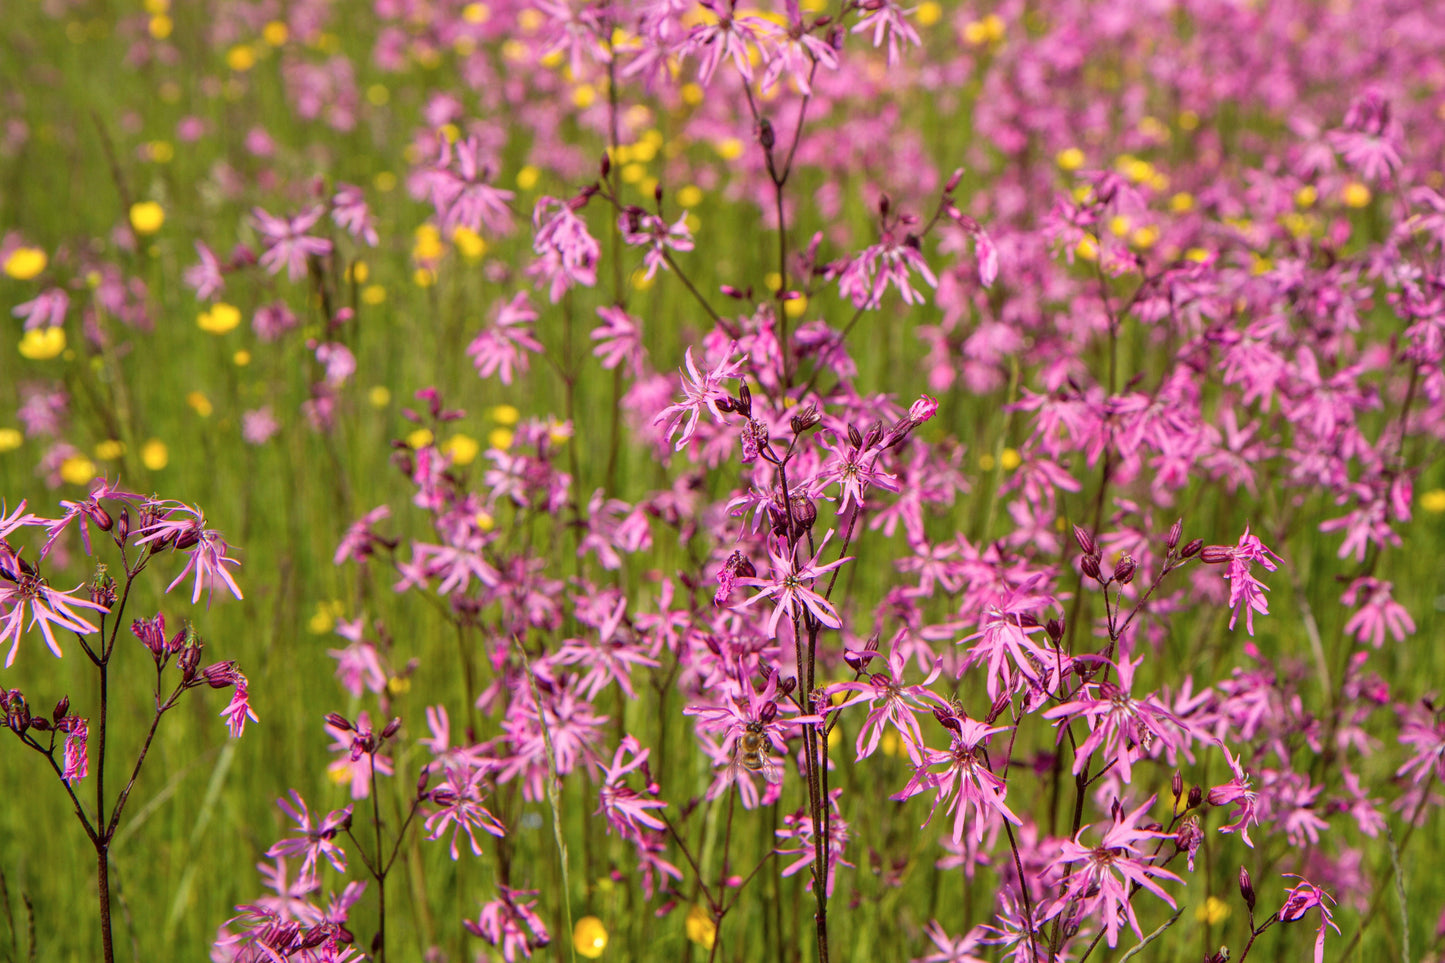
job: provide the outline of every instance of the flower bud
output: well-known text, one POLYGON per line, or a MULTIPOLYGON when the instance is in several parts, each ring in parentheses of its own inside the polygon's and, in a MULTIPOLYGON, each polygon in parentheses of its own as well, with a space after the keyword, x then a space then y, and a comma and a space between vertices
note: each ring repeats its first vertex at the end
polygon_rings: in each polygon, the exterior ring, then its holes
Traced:
POLYGON ((861 435, 856 426, 849 424, 847 433, 850 444, 856 449, 861 449, 863 446, 863 440, 861 435))
POLYGON ((345 717, 338 713, 332 712, 325 715, 325 720, 328 725, 345 732, 357 731, 354 724, 345 717))
POLYGON ((92 522, 97 528, 108 532, 112 530, 114 522, 109 513, 101 506, 97 503, 92 503, 86 507, 86 511, 92 522))
POLYGON ((176 664, 182 673, 183 682, 190 683, 196 678, 197 670, 202 654, 202 646, 198 643, 186 646, 177 658, 176 664))
POLYGON ((1202 788, 1198 785, 1193 785, 1190 790, 1187 801, 1187 808, 1192 809, 1199 807, 1202 803, 1204 796, 1202 788))
POLYGON ((131 529, 131 522, 128 508, 122 508, 114 530, 114 533, 119 541, 123 542, 127 539, 131 529))
POLYGON ((426 790, 430 779, 430 766, 423 765, 419 774, 416 785, 416 792, 418 800, 427 798, 426 790))
POLYGON ((611 168, 610 152, 604 151, 601 156, 599 167, 600 177, 605 179, 609 175, 611 168))
POLYGON ((1183 785, 1182 774, 1177 769, 1171 780, 1171 792, 1174 799, 1178 800, 1183 795, 1183 785))
POLYGON ((69 696, 64 696, 57 703, 52 713, 52 718, 57 724, 68 715, 69 705, 69 696))
POLYGON ((1178 545, 1182 535, 1182 519, 1178 519, 1171 527, 1166 537, 1166 543, 1167 549, 1171 551, 1178 545))
POLYGON ((790 417, 790 426, 795 434, 799 434, 817 425, 821 420, 816 405, 810 404, 790 417))
POLYGON ((950 195, 956 190, 960 183, 964 172, 964 168, 958 167, 951 175, 945 185, 943 191, 943 195, 950 195))
POLYGON ((180 535, 175 539, 174 548, 182 551, 187 550, 193 547, 199 542, 200 538, 199 531, 193 528, 180 535))
POLYGON ((1073 535, 1081 551, 1085 555, 1094 555, 1098 554, 1094 537, 1077 525, 1073 525, 1073 535))
POLYGON ((759 721, 766 725, 772 722, 776 717, 778 709, 776 702, 769 701, 763 705, 759 711, 759 721))
POLYGON ((399 717, 393 717, 384 728, 381 734, 382 741, 392 738, 401 728, 402 722, 399 717))
POLYGON ((1134 578, 1136 571, 1136 564, 1131 555, 1125 553, 1121 558, 1119 563, 1114 570, 1114 579, 1121 584, 1129 584, 1134 578))
POLYGON ((780 697, 786 698, 797 688, 797 680, 795 676, 790 676, 781 680, 778 687, 780 697))
POLYGON ((1256 904, 1256 896, 1249 873, 1245 867, 1241 866, 1239 873, 1238 882, 1241 895, 1248 908, 1252 913, 1256 904))
POLYGON ((1083 574, 1090 579, 1099 580, 1101 572, 1098 557, 1092 554, 1085 554, 1081 559, 1080 564, 1083 574))
POLYGON ((1231 561, 1234 553, 1232 547, 1217 545, 1206 545, 1200 549, 1200 559, 1207 564, 1219 564, 1231 561))
POLYGON ((1204 544, 1202 539, 1194 539, 1186 543, 1181 553, 1181 558, 1188 559, 1200 554, 1204 544))
POLYGON ((740 384, 739 392, 739 396, 736 402, 736 410, 748 419, 752 419, 751 397, 751 393, 746 381, 740 384))
POLYGON ((1065 628, 1065 621, 1061 619, 1049 619, 1045 624, 1045 630, 1047 635, 1056 647, 1059 644, 1064 634, 1065 628))

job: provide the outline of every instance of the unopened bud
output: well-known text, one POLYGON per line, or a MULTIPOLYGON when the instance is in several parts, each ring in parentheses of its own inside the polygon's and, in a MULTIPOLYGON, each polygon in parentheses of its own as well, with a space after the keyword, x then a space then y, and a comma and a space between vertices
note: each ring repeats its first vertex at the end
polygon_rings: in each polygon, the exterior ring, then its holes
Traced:
POLYGON ((325 719, 326 723, 332 727, 344 731, 356 731, 353 723, 343 716, 338 713, 333 712, 326 714, 325 719))
POLYGON ((603 151, 599 164, 600 176, 605 179, 609 175, 611 168, 611 160, 609 151, 603 151))
POLYGON ((1178 545, 1182 535, 1182 519, 1178 519, 1171 527, 1166 536, 1166 543, 1167 549, 1171 551, 1178 545))
POLYGON ((1208 564, 1220 564, 1230 562, 1234 556, 1234 551, 1231 547, 1219 545, 1208 545, 1202 547, 1199 554, 1202 561, 1208 564))
POLYGON ((69 705, 70 705, 68 696, 63 696, 57 703, 52 713, 52 720, 57 723, 63 719, 68 715, 69 705))
POLYGON ((200 538, 199 531, 195 529, 191 529, 177 537, 174 543, 174 548, 182 551, 187 550, 193 547, 199 542, 200 538))
POLYGON ((1241 866, 1239 873, 1238 882, 1241 895, 1249 910, 1253 913, 1256 903, 1256 896, 1249 873, 1245 867, 1241 866))
POLYGON ((965 170, 961 167, 956 169, 949 178, 944 187, 943 191, 944 195, 950 195, 956 190, 960 183, 965 170))
POLYGON ((114 530, 115 534, 120 541, 124 542, 130 533, 131 523, 128 508, 122 508, 114 530))
POLYGON ((1090 579, 1099 580, 1101 572, 1098 557, 1092 554, 1085 554, 1081 559, 1080 566, 1084 575, 1090 579))
POLYGON ((181 670, 183 681, 189 683, 193 681, 197 674, 197 670, 202 654, 202 646, 198 643, 186 647, 177 658, 176 665, 181 670))
POLYGON ((1183 785, 1182 774, 1176 770, 1171 781, 1171 788, 1172 796, 1177 800, 1183 795, 1183 785))
POLYGON ((1121 558, 1119 563, 1114 570, 1114 579, 1121 584, 1129 584, 1133 579, 1136 572, 1136 564, 1132 556, 1126 553, 1121 558))
POLYGON ((108 512, 98 504, 91 504, 86 509, 88 515, 96 527, 104 531, 111 531, 114 523, 112 518, 108 512))
POLYGON ((399 717, 393 717, 384 728, 381 734, 381 739, 386 740, 392 738, 401 728, 402 722, 399 717))
POLYGON ((746 418, 751 419, 752 415, 751 402, 751 392, 745 381, 740 386, 736 408, 746 418))
POLYGON ((790 695, 797 687, 797 680, 795 676, 790 676, 780 681, 778 689, 780 696, 785 698, 790 695))
POLYGON ((776 703, 771 701, 764 704, 759 711, 759 721, 766 725, 771 723, 776 717, 778 708, 776 703))
POLYGON ((739 553, 735 568, 736 575, 742 578, 754 578, 758 575, 756 569, 750 559, 744 556, 739 553))
POLYGON ((799 434, 817 425, 821 420, 816 405, 810 404, 793 415, 790 420, 790 426, 795 434, 799 434))
POLYGON ((1188 559, 1200 554, 1204 544, 1202 539, 1194 539, 1185 545, 1181 553, 1181 558, 1188 559))
POLYGON ((1073 531, 1074 537, 1081 551, 1086 555, 1097 555, 1096 543, 1093 536, 1077 525, 1073 525, 1073 531))
POLYGON ((1045 630, 1047 635, 1056 647, 1060 642, 1065 632, 1065 624, 1064 620, 1058 619, 1049 619, 1045 624, 1045 630))
POLYGON ((1187 808, 1192 809, 1199 807, 1203 801, 1204 795, 1202 788, 1197 785, 1193 785, 1190 790, 1187 801, 1187 808))

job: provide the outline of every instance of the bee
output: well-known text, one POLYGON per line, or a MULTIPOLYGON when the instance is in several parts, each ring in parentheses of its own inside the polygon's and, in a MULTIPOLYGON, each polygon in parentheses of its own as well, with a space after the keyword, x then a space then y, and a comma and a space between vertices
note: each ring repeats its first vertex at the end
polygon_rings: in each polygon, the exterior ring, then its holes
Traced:
POLYGON ((782 776, 771 756, 771 746, 765 731, 765 723, 754 720, 747 723, 737 741, 734 757, 734 765, 755 773, 762 773, 767 782, 778 782, 782 776))

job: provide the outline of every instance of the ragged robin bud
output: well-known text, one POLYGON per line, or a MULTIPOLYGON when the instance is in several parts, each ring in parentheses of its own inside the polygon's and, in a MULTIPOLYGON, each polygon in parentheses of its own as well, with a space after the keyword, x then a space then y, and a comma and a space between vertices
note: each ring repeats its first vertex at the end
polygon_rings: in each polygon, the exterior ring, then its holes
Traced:
POLYGON ((1134 578, 1136 571, 1136 564, 1132 556, 1126 553, 1121 558, 1119 563, 1116 567, 1114 573, 1114 579, 1121 584, 1129 584, 1134 578))
POLYGON ((1185 545, 1181 553, 1181 558, 1188 559, 1200 554, 1204 544, 1202 539, 1194 539, 1185 545))
POLYGON ((1249 910, 1253 913, 1256 903, 1256 896, 1249 873, 1245 867, 1241 866, 1239 873, 1238 882, 1241 895, 1249 910))
POLYGON ((1090 579, 1099 580, 1101 572, 1098 557, 1092 554, 1085 554, 1081 559, 1080 566, 1084 575, 1090 579))

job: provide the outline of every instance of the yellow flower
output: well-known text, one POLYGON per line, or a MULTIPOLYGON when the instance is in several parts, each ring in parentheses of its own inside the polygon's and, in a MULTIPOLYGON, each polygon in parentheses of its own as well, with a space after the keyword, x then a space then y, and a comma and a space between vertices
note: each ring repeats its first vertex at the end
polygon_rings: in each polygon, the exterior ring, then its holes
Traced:
POLYGON ((108 439, 97 444, 95 450, 96 458, 107 461, 113 461, 123 456, 126 447, 122 441, 114 439, 108 439))
POLYGON ((1170 199, 1170 210, 1176 213, 1186 213, 1192 210, 1195 204, 1194 197, 1189 192, 1180 192, 1173 195, 1170 199))
POLYGON ((25 358, 31 360, 49 360, 58 356, 65 350, 66 340, 64 328, 57 326, 40 329, 32 329, 25 332, 19 344, 19 353, 25 358))
POLYGON ((1056 165, 1065 172, 1072 172, 1082 168, 1086 161, 1086 158, 1083 151, 1076 147, 1069 147, 1059 152, 1055 158, 1056 165))
POLYGON ((809 302, 805 296, 800 296, 784 302, 784 312, 789 319, 797 319, 805 313, 809 302))
POLYGON ((6 428, 0 428, 0 452, 8 452, 18 448, 24 443, 24 435, 17 429, 8 427, 6 428))
POLYGON ((199 313, 197 320, 198 327, 202 330, 217 335, 228 333, 239 325, 241 318, 240 310, 228 303, 218 302, 210 310, 199 313))
POLYGON ((289 36, 288 26, 283 21, 270 21, 263 27, 262 38, 269 46, 279 47, 285 44, 289 36))
POLYGON ((371 388, 368 393, 368 402, 375 408, 384 408, 390 403, 391 397, 391 393, 388 387, 379 385, 371 388))
POLYGON ((246 367, 252 362, 252 356, 249 351, 242 349, 233 353, 232 360, 237 367, 246 367))
POLYGON ((205 394, 199 391, 192 391, 187 395, 186 400, 187 404, 202 418, 208 418, 213 412, 213 406, 205 394))
POLYGON ((514 425, 519 421, 520 413, 517 408, 511 405, 504 404, 492 407, 489 412, 491 419, 501 425, 514 425))
POLYGON ((475 261, 484 256, 487 250, 487 245, 484 239, 475 231, 463 225, 454 229, 452 236, 452 240, 457 249, 467 260, 475 261))
POLYGON ((694 207, 700 204, 704 197, 702 189, 694 184, 688 184, 678 190, 676 197, 678 204, 686 208, 694 207))
POLYGON ((735 160, 743 154, 744 146, 741 140, 734 137, 722 139, 715 144, 716 153, 724 160, 735 160))
POLYGON ((359 284, 363 284, 367 282, 370 276, 369 267, 365 261, 357 260, 348 265, 345 275, 347 281, 359 284))
POLYGON ((1003 449, 1000 455, 999 462, 1003 469, 1007 471, 1011 471, 1019 467, 1021 463, 1021 457, 1019 452, 1015 448, 1008 447, 1003 449))
POLYGON ((149 471, 160 471, 168 465, 169 459, 168 449, 164 442, 153 438, 143 444, 140 453, 142 463, 149 471))
POLYGON ((489 7, 483 3, 478 2, 474 2, 466 5, 463 9, 463 17, 468 23, 479 24, 487 22, 490 18, 491 13, 489 7))
POLYGON ((692 942, 700 945, 705 949, 712 950, 716 937, 716 924, 703 906, 695 903, 690 910, 685 921, 685 931, 688 939, 692 942))
POLYGON ((1346 185, 1342 192, 1342 200, 1348 206, 1354 208, 1362 208, 1369 204, 1372 196, 1369 188, 1363 183, 1356 181, 1346 185))
POLYGON ((248 71, 255 65, 256 59, 255 51, 248 45, 242 44, 231 47, 226 56, 226 64, 232 71, 240 73, 248 71))
POLYGON ((153 39, 163 40, 169 37, 173 29, 173 21, 167 14, 156 14, 149 19, 148 30, 153 39))
POLYGON ((132 227, 137 234, 144 236, 154 234, 164 225, 165 213, 161 205, 153 201, 141 201, 132 205, 129 212, 129 219, 132 227))
POLYGON ((573 941, 574 948, 579 955, 588 959, 597 959, 601 957, 608 943, 608 934, 602 921, 594 916, 585 916, 577 921, 574 928, 573 941))
POLYGON ((512 445, 514 438, 514 434, 510 429, 499 427, 491 430, 488 435, 488 441, 490 446, 495 449, 506 450, 512 445))
POLYGON ((14 279, 23 281, 32 279, 43 271, 47 263, 47 256, 42 249, 31 247, 18 247, 5 260, 3 268, 5 274, 14 279))
POLYGON ((516 183, 519 189, 526 191, 530 190, 536 186, 540 178, 540 170, 536 167, 532 165, 526 165, 519 170, 516 176, 516 183))
POLYGON ((75 455, 65 459, 60 466, 59 472, 62 479, 69 484, 80 486, 89 483, 96 475, 96 466, 91 460, 82 455, 75 455))
POLYGON ((312 634, 321 635, 330 633, 334 628, 337 619, 344 614, 344 604, 337 600, 317 602, 315 611, 308 621, 308 629, 312 634))
POLYGON ((415 450, 429 446, 434 442, 435 436, 431 430, 424 428, 419 428, 408 434, 406 440, 409 446, 415 450))
POLYGON ((377 284, 371 284, 362 289, 361 296, 363 303, 369 306, 378 306, 385 303, 387 296, 387 290, 383 285, 377 284))
POLYGON ((419 287, 425 288, 433 286, 436 280, 436 274, 432 270, 425 268, 417 268, 413 274, 413 281, 419 287))
POLYGON ((915 18, 919 25, 927 27, 935 24, 941 19, 943 11, 941 4, 933 0, 926 0, 915 9, 915 18))
POLYGON ((1230 916, 1230 906, 1222 900, 1214 896, 1209 896, 1204 903, 1197 908, 1195 916, 1197 921, 1213 926, 1222 922, 1230 916))
POLYGON ((1076 244, 1075 253, 1080 259, 1091 262, 1097 260, 1099 253, 1098 241, 1092 237, 1087 235, 1076 244))
POLYGON ((1445 512, 1445 489, 1437 488, 1423 493, 1420 497, 1421 508, 1428 513, 1437 514, 1445 512))
POLYGON ((441 446, 442 451, 452 457, 453 464, 463 466, 470 464, 474 461, 480 450, 478 442, 469 436, 461 433, 449 437, 441 446))

